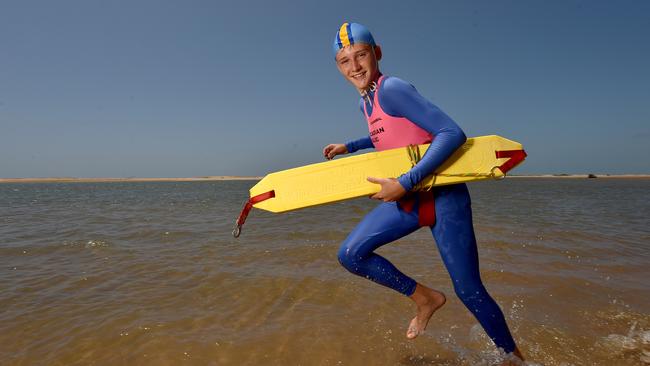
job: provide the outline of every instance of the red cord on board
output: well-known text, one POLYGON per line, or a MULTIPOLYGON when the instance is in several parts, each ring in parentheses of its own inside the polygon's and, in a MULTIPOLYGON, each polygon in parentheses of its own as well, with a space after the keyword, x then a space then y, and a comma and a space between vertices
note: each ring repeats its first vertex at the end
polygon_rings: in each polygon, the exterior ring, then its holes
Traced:
POLYGON ((267 192, 260 194, 250 198, 246 201, 238 218, 236 222, 236 226, 232 233, 235 238, 238 238, 241 232, 241 229, 246 220, 247 217, 254 204, 258 203, 271 198, 275 197, 275 192, 272 190, 267 192))

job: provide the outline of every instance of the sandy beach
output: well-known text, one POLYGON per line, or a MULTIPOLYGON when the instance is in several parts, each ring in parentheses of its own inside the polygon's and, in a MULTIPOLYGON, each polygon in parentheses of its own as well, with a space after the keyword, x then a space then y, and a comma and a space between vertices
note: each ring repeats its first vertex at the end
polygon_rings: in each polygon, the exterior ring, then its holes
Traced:
POLYGON ((595 178, 618 179, 650 179, 650 174, 625 174, 621 175, 603 174, 544 174, 542 175, 508 175, 507 178, 543 178, 566 179, 591 179, 595 178))
POLYGON ((31 178, 0 178, 0 183, 56 183, 79 182, 97 183, 114 182, 175 182, 198 181, 223 181, 246 180, 259 180, 263 177, 230 176, 202 176, 200 177, 187 177, 165 178, 128 177, 126 178, 104 177, 53 177, 31 178))

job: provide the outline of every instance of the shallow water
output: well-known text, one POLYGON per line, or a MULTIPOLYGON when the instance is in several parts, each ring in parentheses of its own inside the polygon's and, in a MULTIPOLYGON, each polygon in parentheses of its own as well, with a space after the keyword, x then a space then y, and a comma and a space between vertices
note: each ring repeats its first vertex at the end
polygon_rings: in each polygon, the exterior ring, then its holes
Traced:
MULTIPOLYGON (((231 236, 232 227, 253 180, 224 182, 91 183, 1 184, 0 194, 0 365, 128 364, 137 365, 489 365, 501 358, 474 319, 456 297, 429 231, 423 230, 378 250, 415 279, 448 294, 448 303, 433 317, 426 334, 411 342, 403 336, 414 311, 409 299, 345 271, 336 260, 338 245, 375 202, 360 199, 278 215, 253 210, 239 240, 231 236)), ((484 282, 505 313, 518 344, 531 361, 541 365, 650 365, 650 180, 578 179, 508 179, 470 185, 484 282)))

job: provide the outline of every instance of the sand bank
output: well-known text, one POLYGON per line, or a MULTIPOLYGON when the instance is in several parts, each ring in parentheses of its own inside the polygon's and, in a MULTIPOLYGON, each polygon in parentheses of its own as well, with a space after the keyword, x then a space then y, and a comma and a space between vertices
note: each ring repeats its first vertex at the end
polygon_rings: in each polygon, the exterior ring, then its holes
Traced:
MULTIPOLYGON (((25 178, 0 178, 0 183, 54 183, 77 182, 101 183, 106 182, 182 182, 205 181, 219 181, 242 180, 259 180, 263 177, 247 176, 203 176, 199 177, 156 178, 127 177, 129 178, 110 178, 112 177, 96 178, 61 177, 25 178)), ((508 175, 508 178, 536 178, 559 179, 587 179, 591 176, 587 174, 547 174, 543 175, 508 175)), ((596 174, 594 178, 617 179, 650 179, 650 174, 611 175, 604 174, 602 175, 596 174)))
POLYGON ((603 178, 608 179, 612 178, 617 179, 650 179, 650 174, 626 174, 622 175, 600 174, 546 174, 542 175, 508 175, 507 178, 540 178, 563 179, 578 179, 599 178, 603 178))
POLYGON ((29 178, 0 178, 0 183, 53 183, 76 182, 92 182, 96 183, 111 182, 171 182, 204 181, 244 180, 260 180, 262 177, 229 176, 204 176, 200 177, 190 177, 168 178, 140 178, 136 177, 120 178, 112 178, 108 177, 100 178, 59 177, 29 178))

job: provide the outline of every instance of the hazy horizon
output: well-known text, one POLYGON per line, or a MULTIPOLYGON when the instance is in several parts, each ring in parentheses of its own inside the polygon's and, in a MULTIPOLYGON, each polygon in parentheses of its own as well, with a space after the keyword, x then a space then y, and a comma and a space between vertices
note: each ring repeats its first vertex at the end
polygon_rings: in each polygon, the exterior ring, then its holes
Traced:
MULTIPOLYGON (((37 177, 0 177, 0 180, 10 180, 14 179, 21 180, 63 180, 67 179, 74 180, 100 180, 104 179, 111 180, 145 180, 150 179, 154 180, 158 179, 163 180, 167 179, 171 180, 180 179, 178 180, 202 179, 229 180, 230 178, 235 179, 261 179, 266 175, 198 175, 196 176, 158 176, 154 177, 148 176, 129 176, 125 177, 103 176, 59 176, 37 177)), ((640 176, 638 177, 650 178, 650 173, 634 173, 624 174, 592 173, 550 173, 526 174, 508 173, 506 177, 545 177, 549 176, 554 177, 584 177, 590 175, 594 175, 598 177, 624 177, 628 176, 633 177, 640 176)))

